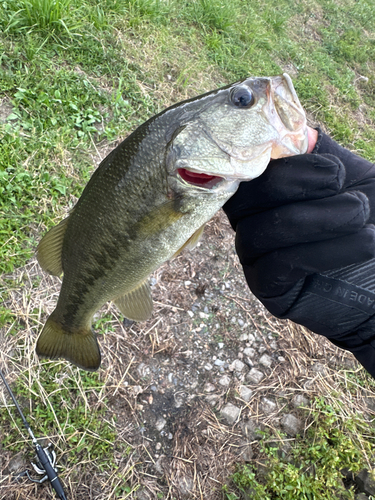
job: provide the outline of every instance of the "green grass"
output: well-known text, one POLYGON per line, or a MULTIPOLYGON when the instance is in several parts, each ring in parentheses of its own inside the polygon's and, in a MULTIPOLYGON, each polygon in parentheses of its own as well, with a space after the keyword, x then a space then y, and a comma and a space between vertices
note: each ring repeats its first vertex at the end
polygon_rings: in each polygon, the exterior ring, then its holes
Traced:
POLYGON ((342 469, 350 470, 355 476, 360 470, 368 467, 368 462, 364 459, 372 456, 375 442, 375 433, 372 424, 359 416, 344 417, 346 411, 338 400, 334 408, 322 398, 316 398, 313 408, 305 412, 310 423, 304 436, 297 437, 289 450, 285 452, 285 435, 272 436, 267 432, 259 444, 260 452, 257 463, 262 462, 262 468, 256 465, 256 461, 252 464, 239 466, 232 478, 237 492, 225 485, 224 490, 227 500, 237 500, 241 498, 250 498, 254 500, 270 500, 274 499, 293 500, 330 500, 337 497, 342 499, 355 500, 355 486, 344 487, 342 469))
MULTIPOLYGON (((61 218, 67 206, 71 207, 83 189, 99 159, 97 151, 109 150, 113 142, 124 137, 139 124, 168 105, 250 75, 271 75, 290 72, 304 108, 327 128, 334 138, 372 160, 375 156, 375 72, 375 0, 352 1, 314 0, 256 0, 249 2, 238 0, 75 0, 3 0, 0 4, 0 273, 10 273, 30 259, 42 234, 61 218)), ((31 415, 33 426, 60 436, 59 424, 73 449, 68 461, 79 461, 84 446, 100 470, 115 438, 113 425, 105 421, 105 405, 96 405, 91 413, 79 404, 80 398, 101 394, 102 385, 95 375, 74 375, 73 379, 63 378, 61 367, 47 368, 41 384, 60 414, 54 415, 50 406, 39 399, 40 387, 24 387, 24 379, 18 380, 15 388, 17 395, 31 400, 35 414, 31 415), (100 440, 83 429, 99 429, 105 440, 100 440), (80 429, 75 438, 73 429, 80 429)), ((314 453, 323 453, 342 464, 349 458, 361 463, 362 458, 353 447, 355 422, 344 422, 349 434, 340 434, 344 424, 322 409, 316 409, 321 418, 311 429, 306 442, 315 444, 308 450, 303 442, 296 444, 295 453, 304 458, 300 466, 285 463, 265 446, 263 453, 274 469, 266 484, 258 483, 264 500, 289 485, 301 474, 314 453), (314 429, 316 441, 310 439, 314 429)), ((14 336, 19 330, 13 312, 1 305, 0 326, 14 336)), ((239 489, 256 477, 256 469, 239 469, 234 479, 239 489)), ((12 446, 12 440, 18 441, 16 427, 8 427, 7 415, 3 413, 1 427, 8 430, 7 446, 16 451, 25 445, 12 446)), ((304 474, 303 487, 317 490, 327 483, 312 484, 310 475, 304 474)), ((12 286, 9 280, 3 280, 2 299, 12 286)), ((119 495, 128 494, 126 485, 119 495)))

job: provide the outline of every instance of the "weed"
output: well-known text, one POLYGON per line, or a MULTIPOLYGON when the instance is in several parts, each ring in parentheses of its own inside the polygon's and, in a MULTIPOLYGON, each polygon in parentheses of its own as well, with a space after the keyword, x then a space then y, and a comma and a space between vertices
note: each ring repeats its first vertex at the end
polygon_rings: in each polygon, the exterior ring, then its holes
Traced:
MULTIPOLYGON (((335 408, 325 402, 323 398, 316 398, 314 406, 310 411, 308 417, 310 421, 307 431, 302 439, 297 439, 291 449, 286 453, 281 452, 284 436, 279 434, 279 444, 267 433, 260 443, 261 456, 257 460, 262 462, 262 475, 255 464, 240 466, 232 479, 239 491, 249 495, 255 500, 279 498, 287 500, 310 500, 316 498, 328 500, 338 495, 342 498, 353 499, 354 495, 353 487, 346 489, 343 484, 341 471, 346 469, 355 474, 368 465, 364 457, 371 455, 375 440, 375 434, 371 423, 364 421, 358 417, 345 417, 345 411, 338 402, 335 408)), ((234 500, 239 497, 226 486, 224 490, 227 495, 228 500, 234 500)))

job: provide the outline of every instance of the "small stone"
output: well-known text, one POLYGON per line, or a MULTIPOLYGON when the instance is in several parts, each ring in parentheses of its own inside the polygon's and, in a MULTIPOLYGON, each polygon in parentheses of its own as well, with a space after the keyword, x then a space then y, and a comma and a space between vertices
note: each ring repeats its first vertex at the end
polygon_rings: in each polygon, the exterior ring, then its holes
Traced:
POLYGON ((228 403, 221 411, 221 416, 226 419, 227 423, 231 425, 236 421, 239 415, 241 410, 237 407, 230 403, 228 403))
POLYGON ((186 287, 191 285, 191 281, 188 280, 184 282, 184 284, 186 287))
POLYGON ((204 366, 205 370, 209 371, 210 370, 213 368, 213 365, 209 364, 211 363, 206 363, 204 366))
POLYGON ((241 426, 241 430, 243 435, 250 441, 259 440, 263 437, 262 436, 263 425, 253 420, 248 420, 244 422, 243 422, 241 426))
POLYGON ((173 438, 173 434, 171 433, 169 433, 167 437, 168 437, 169 440, 172 440, 173 438))
POLYGON ((219 384, 225 387, 229 385, 231 381, 231 378, 227 375, 225 375, 219 379, 219 384))
POLYGON ((163 429, 167 422, 166 421, 161 415, 157 420, 155 424, 155 428, 160 432, 163 429))
POLYGON ((157 279, 153 277, 151 277, 149 281, 151 287, 156 285, 157 283, 157 279))
POLYGON ((244 326, 244 321, 243 320, 239 318, 238 321, 239 326, 242 327, 244 326))
POLYGON ((316 362, 318 363, 314 363, 314 365, 312 367, 312 371, 316 373, 319 373, 323 375, 326 375, 326 368, 324 364, 316 362))
POLYGON ((149 367, 144 363, 140 363, 137 368, 138 373, 141 378, 149 376, 151 371, 149 367))
POLYGON ((286 359, 282 356, 278 356, 278 358, 277 358, 280 363, 282 363, 286 361, 286 359))
POLYGON ((250 333, 249 335, 248 333, 248 341, 250 345, 254 342, 255 342, 255 337, 254 335, 250 333))
POLYGON ((177 484, 181 498, 185 499, 186 498, 191 498, 194 487, 194 482, 192 478, 188 476, 184 476, 179 478, 177 484))
POLYGON ((263 365, 264 367, 269 368, 271 367, 273 361, 272 359, 269 355, 265 354, 259 359, 259 363, 263 365))
POLYGON ((214 385, 211 383, 207 382, 204 386, 204 391, 207 392, 212 392, 216 389, 215 385, 214 385))
POLYGON ((223 349, 224 345, 224 343, 220 342, 218 344, 219 349, 223 349))
POLYGON ((244 349, 243 354, 251 358, 253 358, 256 354, 256 352, 254 348, 249 347, 244 349))
POLYGON ((259 384, 264 377, 265 377, 264 373, 257 369, 256 368, 252 368, 248 374, 246 375, 246 379, 251 382, 256 383, 254 384, 259 384))
POLYGON ((369 500, 369 497, 363 493, 360 493, 355 496, 355 500, 369 500))
POLYGON ((229 370, 232 371, 240 372, 244 369, 245 365, 241 360, 237 359, 229 366, 229 370))
POLYGON ((249 337, 249 335, 245 333, 243 334, 241 334, 239 338, 240 341, 247 341, 249 337))
POLYGON ((218 402, 220 398, 218 395, 207 395, 205 399, 210 406, 214 407, 218 402))
POLYGON ((292 403, 295 408, 304 407, 308 407, 309 405, 309 400, 302 395, 300 394, 298 394, 294 396, 292 400, 292 403))
POLYGON ((280 422, 283 429, 287 434, 293 437, 300 433, 303 427, 303 425, 301 421, 293 415, 291 414, 286 414, 281 418, 280 422))
POLYGON ((218 359, 216 359, 214 363, 214 365, 218 366, 220 367, 225 365, 225 361, 218 359))
POLYGON ((264 413, 269 414, 273 413, 277 408, 277 405, 275 401, 269 398, 267 398, 265 397, 261 399, 261 407, 264 413))
POLYGON ((203 312, 199 312, 199 317, 202 319, 206 319, 210 316, 209 315, 203 312))
POLYGON ((209 313, 209 310, 207 306, 205 306, 204 309, 204 314, 205 312, 208 316, 209 313))
POLYGON ((267 351, 267 348, 264 346, 260 346, 258 349, 259 354, 262 354, 267 351))
POLYGON ((252 459, 254 454, 252 448, 250 444, 246 442, 245 441, 242 445, 242 448, 240 452, 240 457, 246 462, 251 462, 252 459))
POLYGON ((194 312, 190 310, 188 310, 187 313, 191 318, 194 316, 194 312))
POLYGON ((271 343, 270 341, 270 345, 271 349, 276 350, 278 349, 278 345, 276 341, 272 341, 271 343))
POLYGON ((23 468, 25 468, 26 462, 23 457, 24 456, 20 453, 11 458, 8 465, 8 469, 10 473, 16 472, 23 468))
POLYGON ((374 480, 366 469, 362 469, 355 478, 355 481, 360 491, 361 492, 366 493, 364 494, 374 496, 375 494, 375 480, 374 480))
POLYGON ((240 396, 245 402, 249 402, 252 396, 253 392, 249 387, 242 385, 239 388, 239 392, 240 396))

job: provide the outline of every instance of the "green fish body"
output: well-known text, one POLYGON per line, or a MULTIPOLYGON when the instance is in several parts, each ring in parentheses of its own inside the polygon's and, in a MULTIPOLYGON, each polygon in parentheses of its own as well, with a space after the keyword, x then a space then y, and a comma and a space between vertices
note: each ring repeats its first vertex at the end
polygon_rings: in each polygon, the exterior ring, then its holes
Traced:
POLYGON ((307 150, 306 118, 288 75, 270 78, 249 78, 243 81, 175 105, 153 117, 138 128, 103 160, 93 175, 69 217, 48 232, 38 245, 37 256, 41 267, 54 276, 63 274, 63 282, 56 308, 48 319, 37 343, 37 354, 42 357, 63 358, 86 370, 96 370, 100 365, 100 351, 91 324, 94 313, 106 302, 112 300, 127 318, 139 321, 149 318, 152 312, 152 301, 148 280, 149 275, 183 248, 194 245, 203 231, 204 225, 235 192, 241 181, 254 179, 265 170, 270 158, 303 153, 307 150))

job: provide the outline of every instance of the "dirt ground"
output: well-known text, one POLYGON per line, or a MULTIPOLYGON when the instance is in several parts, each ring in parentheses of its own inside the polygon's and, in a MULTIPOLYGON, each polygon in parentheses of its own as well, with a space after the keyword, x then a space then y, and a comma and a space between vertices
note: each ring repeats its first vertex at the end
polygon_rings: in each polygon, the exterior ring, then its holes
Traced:
MULTIPOLYGON (((222 486, 233 471, 236 462, 257 461, 253 429, 258 428, 283 429, 283 415, 292 414, 298 419, 301 434, 306 424, 295 402, 297 396, 303 396, 308 401, 317 395, 328 395, 341 388, 347 373, 361 369, 351 355, 336 348, 324 339, 286 321, 280 321, 270 316, 248 289, 234 247, 234 234, 224 214, 220 212, 207 226, 202 240, 196 248, 163 265, 150 279, 155 306, 153 316, 148 322, 135 324, 123 319, 111 304, 100 313, 112 313, 114 330, 99 336, 103 361, 99 377, 104 380, 108 420, 115 416, 117 437, 114 449, 118 471, 123 470, 133 488, 131 492, 115 494, 117 483, 109 469, 99 473, 87 462, 80 477, 69 466, 69 452, 64 457, 66 468, 62 475, 69 499, 106 500, 117 498, 152 499, 193 499, 218 500, 223 498, 222 486), (124 456, 116 450, 119 443, 126 443, 132 447, 131 455, 124 456)), ((39 328, 28 322, 28 313, 39 309, 40 326, 53 309, 59 291, 59 281, 42 273, 33 259, 19 272, 27 276, 23 288, 13 287, 11 304, 6 304, 25 324, 25 345, 28 349, 30 366, 36 366, 39 362, 33 351, 39 328), (36 279, 40 280, 38 287, 32 286, 36 279)), ((25 483, 16 485, 12 476, 5 473, 12 455, 3 449, 0 485, 0 499, 53 499, 48 487, 25 483)), ((350 408, 365 415, 374 415, 375 394, 359 386, 356 391, 349 391, 341 396, 350 408)), ((9 373, 11 381, 26 366, 24 361, 13 361, 17 354, 14 339, 8 339, 3 337, 2 367, 9 373)), ((1 412, 5 411, 6 402, 3 394, 1 412)))

